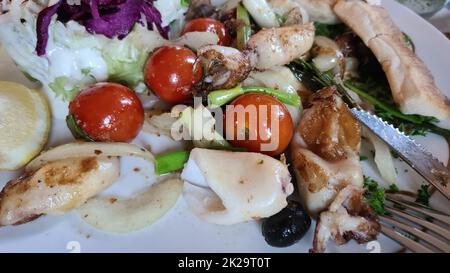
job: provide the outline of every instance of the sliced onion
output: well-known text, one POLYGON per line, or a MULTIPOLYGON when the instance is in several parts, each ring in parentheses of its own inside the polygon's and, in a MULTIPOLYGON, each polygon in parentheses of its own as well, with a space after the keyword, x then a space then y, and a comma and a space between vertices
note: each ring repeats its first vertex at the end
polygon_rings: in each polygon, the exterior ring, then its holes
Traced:
POLYGON ((121 233, 136 231, 152 224, 165 215, 176 203, 182 192, 183 186, 183 182, 179 179, 170 179, 151 186, 131 198, 101 197, 96 197, 91 199, 78 209, 78 211, 82 219, 91 225, 103 231, 121 233))
POLYGON ((171 130, 174 124, 177 120, 176 116, 175 118, 171 113, 164 113, 157 115, 149 115, 147 112, 146 118, 144 122, 143 129, 143 131, 148 133, 158 135, 158 136, 163 135, 170 137, 172 137, 171 130))
POLYGON ((328 55, 332 55, 336 56, 343 55, 340 53, 340 49, 337 43, 333 40, 328 37, 324 36, 316 36, 314 39, 313 54, 316 55, 323 55, 321 54, 328 55))
POLYGON ((343 58, 342 52, 340 51, 339 47, 335 41, 325 36, 316 36, 314 40, 314 44, 311 51, 314 56, 313 61, 315 65, 319 70, 323 72, 328 71, 336 67, 343 58))
POLYGON ((172 43, 177 45, 186 46, 194 50, 196 50, 201 47, 207 45, 217 45, 219 40, 217 34, 210 32, 188 32, 182 36, 177 39, 173 40, 172 43))
POLYGON ((37 170, 47 163, 58 160, 81 157, 112 156, 135 156, 140 157, 150 162, 154 162, 154 155, 145 149, 132 144, 124 143, 111 143, 89 142, 76 142, 59 146, 44 152, 29 163, 26 167, 26 172, 31 172, 37 170))
POLYGON ((319 55, 313 59, 313 62, 316 68, 320 70, 321 72, 325 72, 330 70, 334 68, 338 65, 338 58, 335 56, 323 55, 319 55))
POLYGON ((392 155, 390 150, 388 146, 374 134, 368 130, 364 129, 362 134, 372 143, 374 147, 375 155, 374 160, 376 164, 381 176, 384 180, 390 184, 395 184, 397 180, 397 173, 394 164, 392 155))
POLYGON ((227 13, 229 11, 236 9, 239 4, 240 4, 241 0, 215 0, 217 2, 225 2, 220 5, 216 5, 219 3, 214 3, 214 0, 212 1, 211 1, 213 5, 218 6, 219 11, 223 14, 227 13))
POLYGON ((269 5, 266 0, 243 0, 242 2, 245 7, 248 11, 252 17, 261 28, 266 28, 279 27, 279 23, 275 13, 269 5))

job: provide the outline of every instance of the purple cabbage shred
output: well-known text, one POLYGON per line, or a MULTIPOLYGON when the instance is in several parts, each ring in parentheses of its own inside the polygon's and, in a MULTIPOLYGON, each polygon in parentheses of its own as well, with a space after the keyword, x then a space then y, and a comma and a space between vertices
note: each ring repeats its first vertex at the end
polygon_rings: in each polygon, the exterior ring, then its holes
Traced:
POLYGON ((39 56, 46 55, 46 49, 49 36, 48 33, 52 17, 57 13, 57 20, 65 23, 72 20, 77 22, 84 26, 89 33, 103 35, 109 38, 113 38, 124 39, 132 30, 136 22, 143 25, 146 23, 149 29, 152 30, 154 25, 163 37, 167 39, 169 27, 162 27, 162 18, 160 13, 153 5, 153 0, 81 0, 80 5, 71 4, 66 0, 60 0, 59 2, 42 10, 38 15, 37 22, 37 38, 36 51, 39 56))

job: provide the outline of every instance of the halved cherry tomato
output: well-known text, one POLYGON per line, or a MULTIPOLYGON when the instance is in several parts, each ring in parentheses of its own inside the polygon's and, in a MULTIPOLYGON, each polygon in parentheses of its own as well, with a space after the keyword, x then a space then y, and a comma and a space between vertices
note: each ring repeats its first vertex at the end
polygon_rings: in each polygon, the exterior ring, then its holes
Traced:
POLYGON ((202 77, 203 69, 200 63, 196 61, 197 57, 196 54, 186 47, 174 46, 165 46, 156 50, 149 58, 145 66, 144 73, 145 82, 150 89, 160 98, 166 102, 175 104, 180 103, 192 97, 192 89, 194 85, 200 81, 202 77))
POLYGON ((221 22, 217 20, 210 18, 198 18, 188 22, 183 29, 182 34, 190 32, 212 32, 218 35, 219 41, 219 45, 226 46, 231 45, 231 37, 227 30, 226 31, 225 25, 221 22))
POLYGON ((118 142, 128 142, 135 138, 141 129, 144 121, 144 112, 142 104, 140 100, 132 90, 122 85, 114 83, 98 83, 81 91, 69 105, 69 115, 67 119, 68 125, 75 137, 83 137, 93 141, 118 142))
POLYGON ((260 152, 272 156, 280 155, 287 147, 293 135, 294 129, 292 119, 286 106, 277 99, 267 94, 255 93, 249 93, 236 98, 226 109, 225 121, 226 135, 232 144, 234 146, 246 148, 250 152, 260 152))

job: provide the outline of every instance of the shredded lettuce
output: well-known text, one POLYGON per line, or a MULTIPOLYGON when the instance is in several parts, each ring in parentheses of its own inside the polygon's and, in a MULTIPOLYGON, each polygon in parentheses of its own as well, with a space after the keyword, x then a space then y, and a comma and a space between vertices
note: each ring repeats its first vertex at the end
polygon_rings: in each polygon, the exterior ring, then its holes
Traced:
POLYGON ((71 87, 67 88, 67 85, 69 81, 67 77, 63 76, 59 77, 57 77, 53 82, 49 84, 49 86, 55 93, 57 97, 61 97, 66 101, 71 101, 77 93, 79 87, 71 87))
POLYGON ((153 4, 159 11, 161 13, 162 19, 162 26, 165 27, 170 25, 173 21, 184 19, 184 15, 187 11, 189 4, 189 0, 158 0, 153 3, 153 4))
MULTIPOLYGON (((164 45, 167 41, 161 35, 159 31, 150 31, 145 24, 135 24, 130 33, 125 37, 108 39, 105 35, 89 33, 83 25, 71 19, 64 23, 57 19, 56 15, 52 16, 48 28, 48 38, 46 48, 46 56, 39 57, 36 51, 37 37, 36 32, 38 13, 56 1, 30 1, 12 0, 9 12, 0 16, 0 43, 22 71, 34 79, 51 88, 60 99, 67 101, 74 97, 79 90, 95 82, 112 81, 124 84, 138 92, 146 91, 143 79, 143 68, 149 53, 157 47, 164 45)), ((163 20, 184 19, 183 12, 172 14, 162 12, 163 20)), ((167 9, 172 1, 154 1, 154 6, 167 9)), ((182 7, 180 11, 187 10, 182 7)), ((181 6, 179 0, 177 5, 181 6)))
POLYGON ((121 83, 131 87, 140 92, 144 90, 138 90, 140 85, 143 85, 144 80, 143 75, 143 71, 145 63, 150 52, 155 48, 163 45, 166 41, 156 32, 149 32, 146 28, 139 25, 136 25, 134 30, 125 39, 121 40, 116 39, 104 46, 102 50, 102 55, 107 64, 108 72, 108 79, 112 81, 121 83))
POLYGON ((146 25, 151 31, 155 25, 163 37, 168 38, 168 28, 162 26, 162 18, 158 9, 154 7, 153 0, 79 0, 77 3, 72 0, 59 0, 50 2, 47 6, 38 13, 36 30, 37 36, 36 51, 39 56, 46 55, 47 44, 49 37, 49 26, 54 16, 56 15, 57 20, 66 23, 71 21, 75 21, 84 26, 87 31, 92 34, 100 34, 106 37, 122 39, 130 33, 136 23, 146 25))

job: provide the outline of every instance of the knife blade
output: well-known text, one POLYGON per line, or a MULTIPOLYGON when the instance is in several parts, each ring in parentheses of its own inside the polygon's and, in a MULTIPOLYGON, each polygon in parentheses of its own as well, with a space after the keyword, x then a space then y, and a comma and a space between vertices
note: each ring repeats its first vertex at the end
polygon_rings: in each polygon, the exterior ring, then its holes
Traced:
POLYGON ((448 184, 450 180, 450 169, 445 166, 430 153, 412 139, 404 134, 394 127, 377 116, 363 110, 358 107, 349 108, 354 117, 358 120, 394 150, 401 158, 424 178, 428 182, 434 186, 438 190, 448 199, 450 200, 450 187, 448 184))

